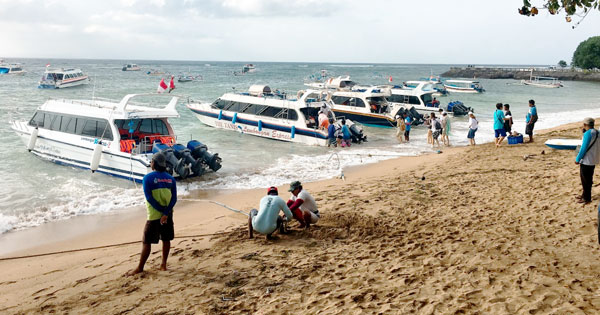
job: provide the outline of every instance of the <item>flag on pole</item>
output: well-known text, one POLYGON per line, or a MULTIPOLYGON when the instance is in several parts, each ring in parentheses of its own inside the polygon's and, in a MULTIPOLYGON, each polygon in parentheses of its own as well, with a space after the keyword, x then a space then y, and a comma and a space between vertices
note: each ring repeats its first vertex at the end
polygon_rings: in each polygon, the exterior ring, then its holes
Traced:
POLYGON ((392 82, 393 80, 392 76, 390 75, 388 79, 388 82, 392 82))
POLYGON ((169 93, 173 90, 175 89, 174 78, 174 76, 172 76, 170 81, 169 88, 169 93))
POLYGON ((158 94, 163 93, 166 89, 167 91, 168 86, 167 85, 164 81, 164 78, 162 78, 159 84, 157 91, 158 94))
POLYGON ((47 63, 46 66, 47 69, 50 65, 50 63, 47 63))

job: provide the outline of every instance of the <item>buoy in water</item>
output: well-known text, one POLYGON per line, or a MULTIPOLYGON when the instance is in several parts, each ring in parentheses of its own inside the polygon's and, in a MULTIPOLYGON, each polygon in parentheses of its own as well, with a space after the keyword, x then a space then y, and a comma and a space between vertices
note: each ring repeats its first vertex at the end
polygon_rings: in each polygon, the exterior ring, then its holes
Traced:
POLYGON ((100 142, 96 144, 94 149, 93 152, 90 164, 90 168, 93 174, 97 169, 98 169, 101 157, 103 147, 101 143, 102 142, 100 142))
POLYGON ((35 145, 38 135, 39 130, 36 126, 36 128, 34 128, 30 136, 30 138, 27 147, 28 151, 32 151, 35 145))

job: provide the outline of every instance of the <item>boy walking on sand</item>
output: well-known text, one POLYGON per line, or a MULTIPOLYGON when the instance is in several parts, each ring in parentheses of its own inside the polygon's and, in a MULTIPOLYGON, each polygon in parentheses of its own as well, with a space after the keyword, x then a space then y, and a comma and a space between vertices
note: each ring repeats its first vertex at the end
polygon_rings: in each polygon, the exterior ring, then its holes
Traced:
POLYGON ((174 178, 166 172, 166 156, 160 152, 153 155, 151 163, 152 172, 144 176, 143 181, 143 188, 146 200, 147 212, 147 221, 144 229, 143 238, 143 245, 138 267, 127 274, 132 275, 142 272, 145 264, 151 252, 151 244, 157 244, 160 238, 163 244, 162 251, 162 262, 160 266, 160 270, 167 270, 167 260, 170 249, 170 242, 174 237, 173 208, 177 200, 176 182, 174 178))

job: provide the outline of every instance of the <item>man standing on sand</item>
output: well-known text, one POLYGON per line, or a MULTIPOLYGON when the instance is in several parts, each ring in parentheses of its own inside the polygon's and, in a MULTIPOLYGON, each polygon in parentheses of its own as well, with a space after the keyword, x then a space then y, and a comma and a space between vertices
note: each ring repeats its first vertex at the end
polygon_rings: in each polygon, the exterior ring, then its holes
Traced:
POLYGON ((286 222, 292 219, 293 215, 283 199, 278 196, 278 191, 276 187, 273 186, 267 189, 267 195, 260 200, 259 210, 252 209, 249 215, 248 224, 249 234, 249 238, 253 238, 253 231, 256 231, 267 236, 265 237, 270 240, 273 239, 272 233, 279 228, 281 234, 285 233, 284 219, 286 222), (280 210, 284 212, 285 218, 279 215, 280 210))
POLYGON ((529 100, 529 110, 527 115, 526 116, 526 128, 525 132, 529 137, 529 141, 527 142, 533 142, 533 132, 534 126, 538 119, 537 110, 536 105, 535 107, 535 102, 532 98, 532 100, 529 100))
POLYGON ((585 118, 583 124, 583 133, 584 131, 581 147, 575 161, 580 167, 580 176, 583 189, 583 194, 578 198, 578 203, 582 203, 586 204, 591 202, 591 192, 593 181, 593 177, 595 166, 600 163, 600 142, 598 138, 599 133, 598 130, 594 129, 595 123, 594 118, 585 118))
POLYGON ((157 244, 160 238, 163 244, 162 251, 162 262, 160 266, 160 270, 167 270, 167 260, 170 249, 170 242, 174 237, 173 208, 177 200, 176 182, 174 178, 166 172, 166 156, 160 152, 153 155, 151 163, 152 172, 144 176, 143 181, 143 188, 146 200, 147 214, 147 221, 144 229, 142 250, 138 267, 128 273, 132 275, 142 272, 145 264, 151 252, 151 244, 157 244))
POLYGON ((290 184, 289 190, 292 194, 290 200, 286 203, 296 218, 300 221, 301 225, 300 227, 304 227, 308 228, 312 224, 317 223, 320 218, 320 214, 315 200, 308 192, 309 191, 304 190, 300 182, 301 181, 295 181, 290 184), (298 219, 302 217, 303 220, 298 219))
POLYGON ((504 113, 506 120, 505 118, 504 124, 504 128, 507 134, 509 135, 511 134, 513 122, 512 118, 512 114, 510 110, 510 105, 508 104, 504 104, 504 113))
POLYGON ((504 128, 504 123, 506 119, 505 118, 504 113, 502 110, 502 103, 497 103, 496 106, 496 110, 494 113, 494 125, 495 139, 495 143, 497 148, 499 147, 506 136, 506 132, 504 128))

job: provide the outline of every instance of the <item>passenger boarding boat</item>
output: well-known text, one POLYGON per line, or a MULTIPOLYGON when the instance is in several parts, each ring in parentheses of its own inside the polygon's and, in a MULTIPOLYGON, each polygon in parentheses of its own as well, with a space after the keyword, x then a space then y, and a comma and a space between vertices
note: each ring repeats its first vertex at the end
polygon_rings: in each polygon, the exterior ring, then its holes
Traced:
MULTIPOLYGON (((190 102, 187 106, 197 117, 201 122, 209 126, 272 139, 313 145, 326 146, 328 134, 326 130, 320 130, 318 124, 318 116, 321 108, 330 113, 329 118, 333 119, 336 127, 340 128, 340 123, 330 110, 331 104, 327 99, 325 92, 311 90, 298 92, 297 99, 288 99, 286 94, 277 91, 273 92, 269 86, 259 85, 252 85, 246 93, 227 93, 222 96, 212 103, 190 102)), ((362 135, 362 129, 348 120, 346 122, 357 142, 363 141, 367 138, 362 135)))
POLYGON ((88 76, 83 73, 80 69, 49 69, 47 68, 37 88, 54 89, 65 88, 77 86, 87 84, 89 80, 88 76))
POLYGON ((485 91, 481 85, 478 81, 456 80, 445 80, 444 86, 449 92, 466 93, 481 93, 485 91))
POLYGON ((136 64, 127 64, 123 66, 122 71, 139 71, 142 69, 136 64))
POLYGON ((0 75, 7 74, 19 75, 23 75, 27 72, 22 68, 21 64, 14 64, 6 63, 2 60, 0 60, 0 75))
MULTIPOLYGON (((174 96, 164 108, 151 107, 146 104, 133 103, 132 98, 143 95, 129 94, 119 101, 101 100, 49 100, 39 107, 30 121, 16 121, 10 122, 12 128, 22 140, 29 151, 38 156, 56 163, 86 169, 140 182, 147 173, 151 171, 150 164, 153 154, 163 152, 167 158, 167 170, 177 178, 182 179, 187 177, 202 175, 208 168, 216 172, 221 166, 221 160, 217 154, 211 154, 203 144, 195 140, 189 141, 186 146, 177 143, 173 130, 167 119, 180 116, 175 108, 179 98, 174 96)), ((144 94, 148 96, 157 94, 144 94)))

